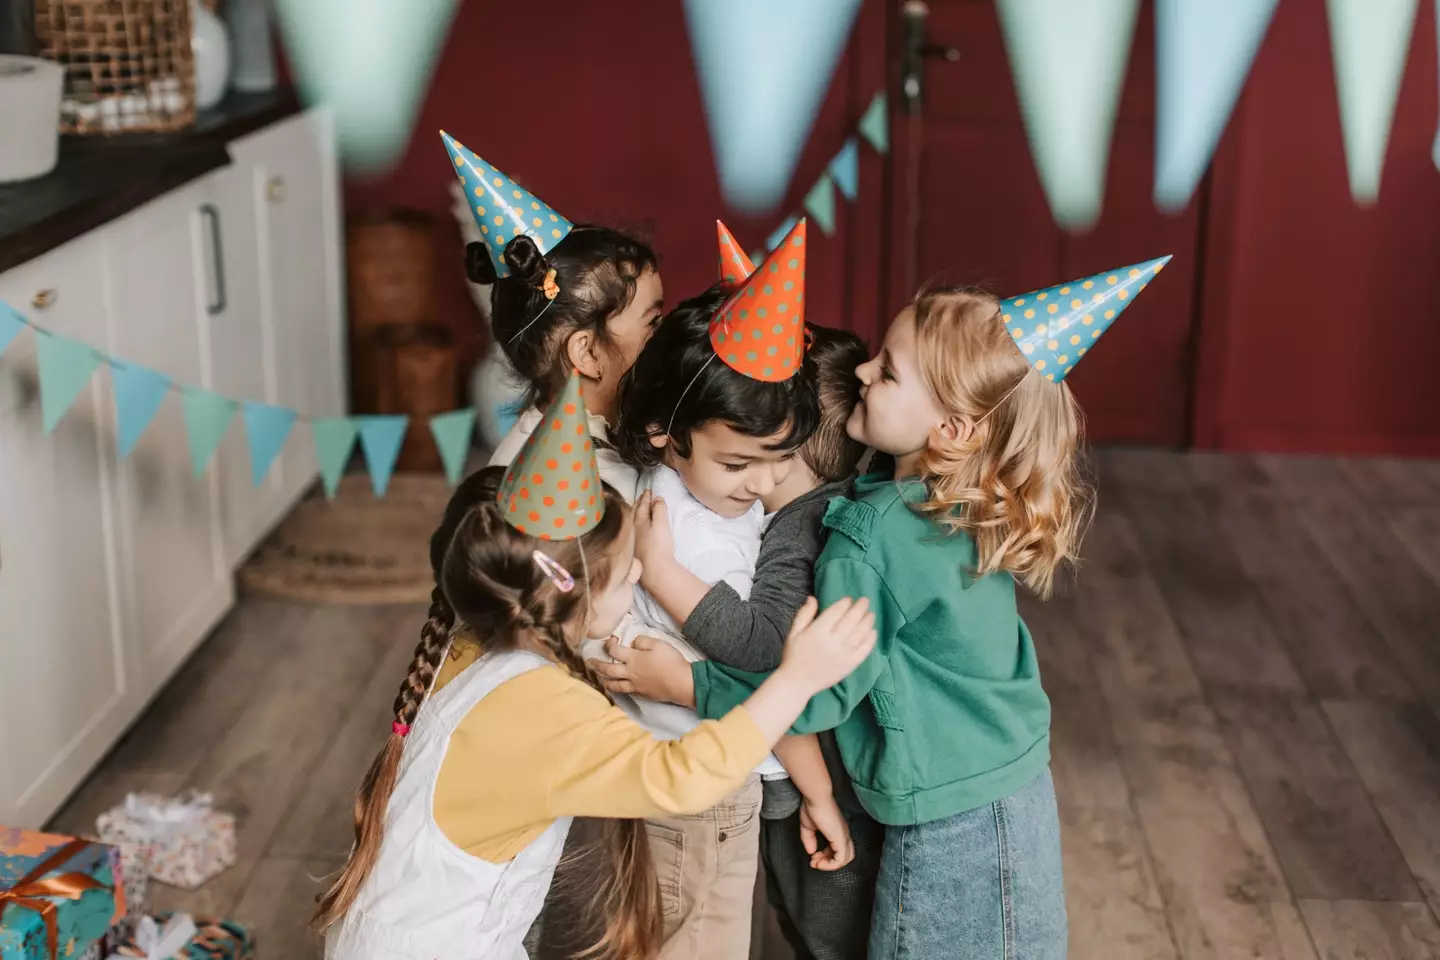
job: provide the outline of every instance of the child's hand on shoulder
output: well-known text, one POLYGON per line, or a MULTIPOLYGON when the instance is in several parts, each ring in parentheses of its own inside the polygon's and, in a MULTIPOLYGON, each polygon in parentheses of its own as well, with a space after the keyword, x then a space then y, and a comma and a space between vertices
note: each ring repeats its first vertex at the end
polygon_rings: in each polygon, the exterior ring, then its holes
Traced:
POLYGON ((654 496, 651 491, 646 491, 637 499, 633 512, 635 527, 635 558, 641 562, 643 583, 647 573, 661 574, 668 565, 674 562, 674 543, 666 504, 662 498, 654 496))
POLYGON ((599 660, 587 661, 611 693, 637 694, 659 702, 668 702, 690 707, 695 707, 694 684, 690 664, 681 653, 665 641, 647 636, 640 636, 628 647, 622 644, 617 637, 611 637, 605 644, 606 653, 616 662, 610 663, 599 660))

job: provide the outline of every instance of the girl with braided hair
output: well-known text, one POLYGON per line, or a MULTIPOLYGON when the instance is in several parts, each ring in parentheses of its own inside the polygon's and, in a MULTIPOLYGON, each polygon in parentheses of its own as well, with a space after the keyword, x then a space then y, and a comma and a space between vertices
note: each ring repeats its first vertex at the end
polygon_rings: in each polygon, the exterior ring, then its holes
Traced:
POLYGON ((703 810, 740 785, 816 693, 839 681, 866 656, 875 639, 867 604, 840 601, 818 614, 813 600, 797 615, 780 669, 740 707, 674 741, 657 741, 612 703, 576 651, 583 638, 609 635, 629 608, 638 572, 631 515, 622 498, 599 478, 577 377, 572 377, 510 469, 489 467, 462 483, 430 545, 438 587, 415 657, 396 699, 392 732, 359 789, 355 812, 356 843, 344 869, 321 900, 315 924, 326 931, 328 960, 470 960, 526 957, 521 941, 541 908, 573 816, 607 818, 611 876, 593 892, 604 930, 591 955, 625 959, 655 957, 662 934, 661 898, 642 818, 703 810), (453 644, 463 655, 446 659, 453 644))

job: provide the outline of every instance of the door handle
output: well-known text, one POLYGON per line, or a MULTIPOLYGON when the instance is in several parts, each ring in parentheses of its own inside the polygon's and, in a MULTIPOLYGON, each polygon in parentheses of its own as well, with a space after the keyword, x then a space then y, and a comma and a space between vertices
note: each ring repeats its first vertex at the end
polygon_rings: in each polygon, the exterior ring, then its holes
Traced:
POLYGON ((207 305, 207 313, 212 317, 224 312, 227 306, 227 301, 222 241, 221 216, 219 209, 212 202, 200 205, 199 212, 209 220, 212 245, 212 256, 214 269, 216 301, 207 305))
POLYGON ((942 59, 947 62, 957 62, 961 55, 957 48, 945 45, 927 43, 926 38, 926 25, 930 11, 928 5, 922 0, 907 0, 900 11, 904 22, 905 52, 901 88, 906 104, 906 112, 911 115, 920 115, 923 105, 923 71, 925 58, 942 59))

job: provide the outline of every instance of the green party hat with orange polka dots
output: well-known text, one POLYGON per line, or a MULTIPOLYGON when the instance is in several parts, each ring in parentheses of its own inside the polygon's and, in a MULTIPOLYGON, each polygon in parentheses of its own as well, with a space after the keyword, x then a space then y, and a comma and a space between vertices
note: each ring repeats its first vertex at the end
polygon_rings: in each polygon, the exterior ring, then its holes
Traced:
MULTIPOLYGON (((768 382, 780 382, 788 379, 800 369, 804 352, 804 294, 806 222, 803 218, 745 279, 717 313, 710 326, 711 342, 718 356, 731 368, 750 378, 768 382)), ((728 233, 721 225, 722 240, 728 233)))
POLYGON ((722 282, 729 284, 737 284, 755 272, 754 264, 737 242, 723 222, 717 220, 720 275, 722 282))
POLYGON ((595 526, 604 515, 605 503, 578 373, 572 373, 564 388, 517 455, 501 485, 496 498, 506 520, 516 531, 544 540, 565 540, 577 538, 595 526))
POLYGON ((441 135, 455 170, 463 186, 467 202, 480 230, 485 247, 489 253, 498 277, 510 276, 502 255, 507 242, 522 233, 532 238, 542 253, 547 253, 571 231, 573 224, 442 130, 441 135))
POLYGON ((1035 370, 1051 381, 1062 381, 1101 336, 1171 258, 1167 256, 1029 293, 1001 301, 1001 317, 1019 348, 1035 370))

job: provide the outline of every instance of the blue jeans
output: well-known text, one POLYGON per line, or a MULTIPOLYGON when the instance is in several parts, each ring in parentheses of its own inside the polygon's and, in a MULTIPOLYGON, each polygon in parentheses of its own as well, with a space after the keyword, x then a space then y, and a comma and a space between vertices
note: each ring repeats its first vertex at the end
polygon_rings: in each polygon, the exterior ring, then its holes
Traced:
POLYGON ((872 960, 1064 960, 1068 948, 1058 815, 1052 778, 1048 770, 1018 792, 985 806, 930 823, 887 828, 879 872, 869 951, 872 960))

